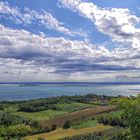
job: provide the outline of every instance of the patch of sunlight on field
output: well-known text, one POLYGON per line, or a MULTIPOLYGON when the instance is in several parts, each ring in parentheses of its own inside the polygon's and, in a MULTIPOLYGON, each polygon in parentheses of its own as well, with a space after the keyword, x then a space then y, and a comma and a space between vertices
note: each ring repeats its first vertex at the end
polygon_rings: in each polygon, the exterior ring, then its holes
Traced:
POLYGON ((100 124, 94 127, 91 127, 79 129, 71 129, 73 128, 67 129, 63 129, 61 128, 51 132, 39 134, 31 136, 26 137, 25 139, 28 140, 36 140, 40 137, 44 138, 48 140, 57 140, 61 138, 68 137, 81 134, 91 133, 101 131, 107 130, 107 129, 111 128, 111 126, 107 126, 100 124))
POLYGON ((96 106, 94 105, 83 103, 75 103, 77 102, 73 103, 61 104, 57 104, 57 107, 64 111, 66 111, 70 112, 79 110, 91 107, 92 107, 96 106))
POLYGON ((51 110, 44 110, 46 111, 41 111, 32 113, 24 112, 17 112, 13 114, 23 117, 24 118, 25 118, 33 120, 47 120, 59 115, 67 113, 68 112, 63 111, 51 110))

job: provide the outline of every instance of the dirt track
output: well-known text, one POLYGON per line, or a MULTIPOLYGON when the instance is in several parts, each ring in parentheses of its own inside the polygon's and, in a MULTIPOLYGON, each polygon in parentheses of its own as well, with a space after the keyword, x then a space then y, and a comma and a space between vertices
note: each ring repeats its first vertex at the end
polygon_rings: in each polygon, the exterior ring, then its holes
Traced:
POLYGON ((69 121, 73 121, 85 119, 91 118, 95 116, 105 112, 109 112, 114 110, 117 108, 114 106, 99 106, 97 107, 85 109, 78 111, 77 111, 70 113, 60 116, 54 118, 48 121, 44 122, 42 122, 42 126, 47 127, 45 126, 50 127, 53 125, 56 125, 58 127, 63 126, 65 122, 69 120, 69 121))

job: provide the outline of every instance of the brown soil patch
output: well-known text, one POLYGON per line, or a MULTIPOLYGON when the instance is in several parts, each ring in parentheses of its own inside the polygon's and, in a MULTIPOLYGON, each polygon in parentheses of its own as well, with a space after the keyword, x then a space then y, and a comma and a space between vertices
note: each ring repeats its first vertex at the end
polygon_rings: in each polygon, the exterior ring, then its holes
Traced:
POLYGON ((50 127, 54 125, 56 125, 58 127, 62 127, 66 121, 70 121, 71 122, 75 121, 80 120, 91 118, 98 115, 102 113, 113 111, 116 109, 116 106, 99 106, 97 107, 85 109, 78 111, 77 111, 70 113, 60 116, 54 118, 50 120, 41 122, 41 125, 45 127, 50 127))

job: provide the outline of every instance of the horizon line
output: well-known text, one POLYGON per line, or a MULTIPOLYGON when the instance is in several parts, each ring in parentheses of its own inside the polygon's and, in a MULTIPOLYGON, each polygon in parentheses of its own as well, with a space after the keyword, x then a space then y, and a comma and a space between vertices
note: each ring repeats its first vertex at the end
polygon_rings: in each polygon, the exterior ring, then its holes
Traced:
POLYGON ((19 81, 21 82, 0 82, 0 84, 140 84, 140 82, 60 82, 62 81, 58 82, 23 82, 19 81))

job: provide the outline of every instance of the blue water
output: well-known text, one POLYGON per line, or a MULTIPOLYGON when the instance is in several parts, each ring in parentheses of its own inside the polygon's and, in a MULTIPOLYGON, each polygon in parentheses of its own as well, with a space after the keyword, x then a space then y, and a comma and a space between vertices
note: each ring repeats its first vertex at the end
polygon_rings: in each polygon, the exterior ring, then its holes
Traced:
POLYGON ((18 84, 0 84, 0 100, 25 100, 39 98, 51 97, 55 96, 68 95, 74 95, 78 94, 79 95, 83 95, 87 94, 92 93, 100 95, 107 95, 112 96, 123 95, 128 96, 132 95, 134 96, 140 93, 140 85, 113 85, 87 84, 53 84, 34 86, 21 86, 18 84))

